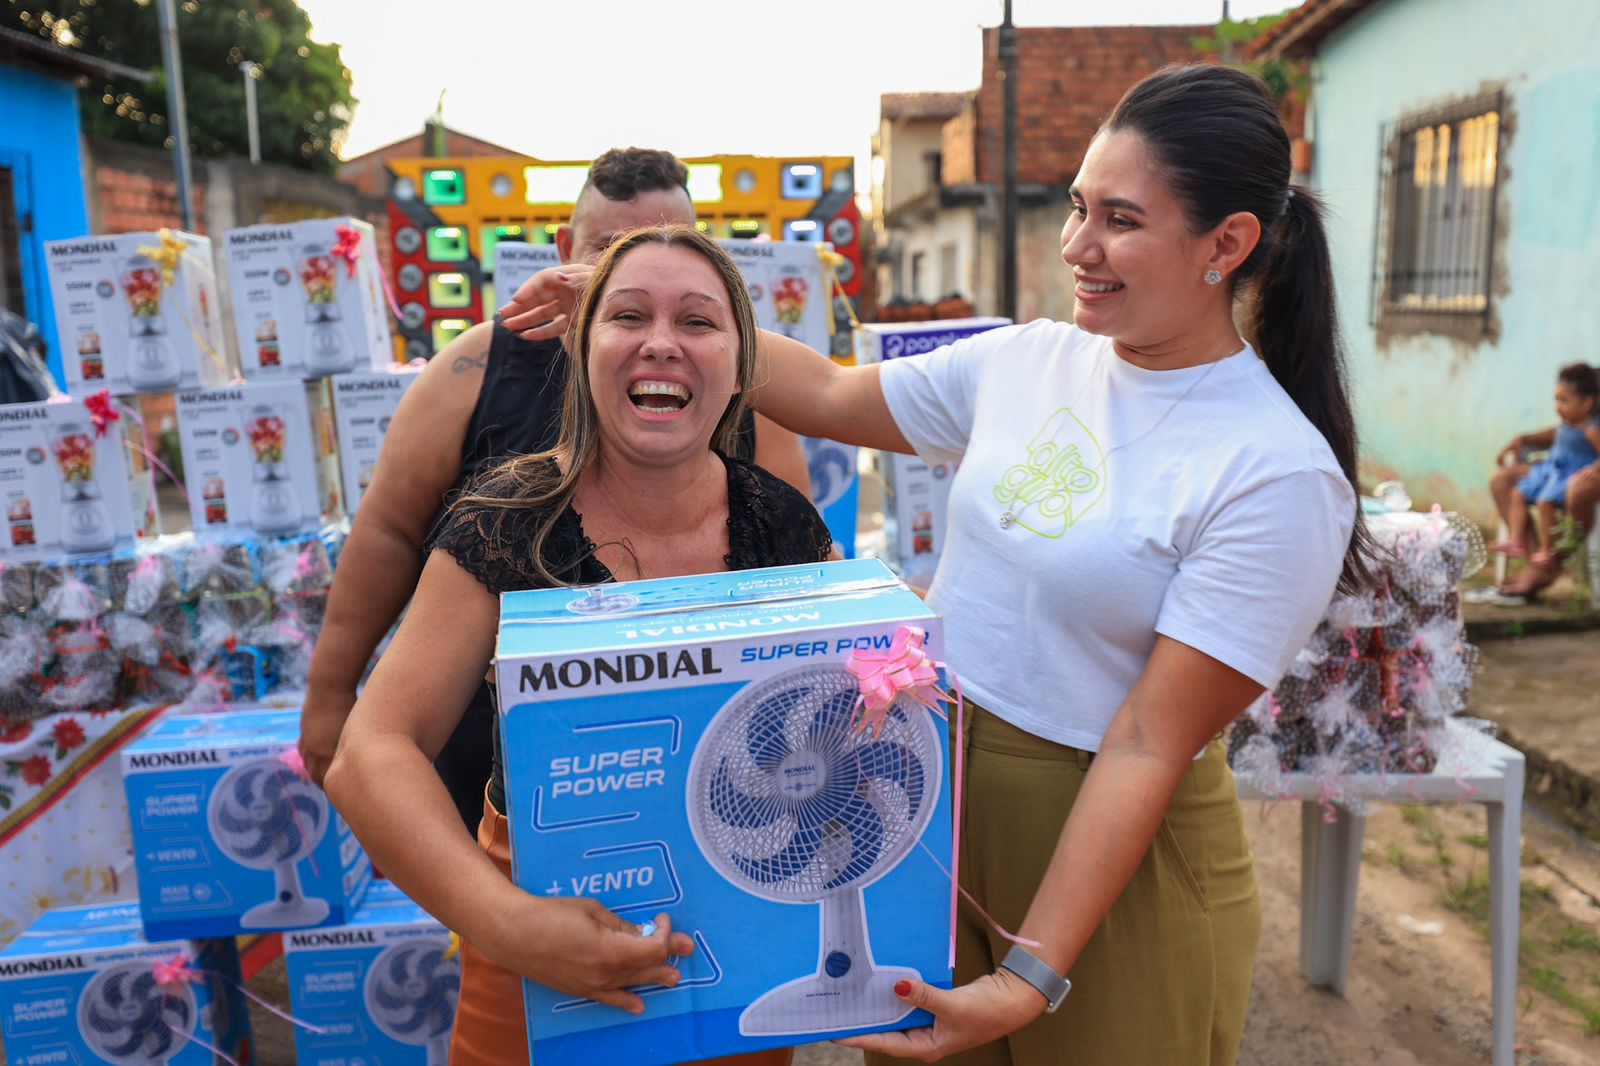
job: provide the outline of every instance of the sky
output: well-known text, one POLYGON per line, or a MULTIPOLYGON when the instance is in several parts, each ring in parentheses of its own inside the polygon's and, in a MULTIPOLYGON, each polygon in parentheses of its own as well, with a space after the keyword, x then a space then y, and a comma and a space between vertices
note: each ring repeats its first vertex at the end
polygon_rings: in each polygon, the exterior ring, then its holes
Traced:
MULTIPOLYGON (((359 101, 343 152, 349 158, 418 132, 444 92, 443 115, 448 126, 545 160, 588 159, 615 145, 663 147, 678 154, 851 155, 864 167, 883 92, 975 90, 981 74, 981 26, 999 24, 1003 0, 642 0, 299 0, 312 20, 312 39, 339 44, 359 101)), ((1013 20, 1018 26, 1215 23, 1224 0, 1013 0, 1013 20)), ((1253 17, 1294 7, 1294 0, 1231 0, 1233 18, 1253 17)))

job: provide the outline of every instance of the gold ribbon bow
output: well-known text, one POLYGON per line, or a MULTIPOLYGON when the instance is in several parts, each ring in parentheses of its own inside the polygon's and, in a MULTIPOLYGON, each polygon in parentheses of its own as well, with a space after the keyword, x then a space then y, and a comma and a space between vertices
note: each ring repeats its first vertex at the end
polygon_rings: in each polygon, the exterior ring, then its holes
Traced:
POLYGON ((176 271, 187 249, 186 243, 169 229, 164 228, 159 231, 159 246, 138 246, 138 253, 151 260, 160 268, 164 286, 169 287, 174 285, 176 271))

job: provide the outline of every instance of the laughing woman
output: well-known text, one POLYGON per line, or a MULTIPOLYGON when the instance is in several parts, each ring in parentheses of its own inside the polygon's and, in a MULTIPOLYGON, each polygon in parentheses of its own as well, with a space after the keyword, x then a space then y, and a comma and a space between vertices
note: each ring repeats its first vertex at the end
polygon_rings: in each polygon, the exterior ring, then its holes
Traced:
MULTIPOLYGON (((828 556, 832 541, 808 500, 759 468, 727 457, 756 359, 753 309, 737 268, 717 245, 686 226, 634 231, 614 244, 597 267, 575 316, 571 344, 582 371, 570 374, 561 439, 553 451, 516 458, 488 473, 452 508, 437 535, 411 608, 348 721, 327 779, 328 792, 375 860, 402 889, 463 938, 463 981, 451 1051, 454 1066, 528 1062, 520 978, 637 1013, 644 1003, 626 987, 679 980, 667 956, 690 954, 694 944, 661 916, 650 938, 591 900, 539 898, 511 883, 503 780, 497 751, 476 847, 462 836, 453 804, 431 765, 490 663, 497 629, 498 593, 509 590, 650 578, 818 561, 828 556)), ((787 1051, 740 1057, 746 1063, 780 1064, 787 1051)))

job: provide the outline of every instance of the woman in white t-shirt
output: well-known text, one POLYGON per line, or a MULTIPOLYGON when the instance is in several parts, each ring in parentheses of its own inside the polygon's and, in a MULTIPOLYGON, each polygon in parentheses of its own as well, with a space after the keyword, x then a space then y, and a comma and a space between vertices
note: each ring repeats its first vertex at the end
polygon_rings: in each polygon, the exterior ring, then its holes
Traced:
POLYGON ((960 879, 998 923, 1036 946, 1015 946, 971 908, 963 908, 954 991, 906 981, 897 992, 937 1016, 933 1028, 848 1041, 881 1053, 983 1064, 1220 1064, 1235 1060, 1260 926, 1253 871, 1218 733, 1282 673, 1313 630, 1336 587, 1365 577, 1355 481, 1356 441, 1336 339, 1330 262, 1316 198, 1290 184, 1289 143, 1263 84, 1227 67, 1164 69, 1130 89, 1090 146, 1072 190, 1061 255, 1073 274, 1076 325, 1045 321, 980 334, 922 356, 844 369, 796 344, 763 337, 764 382, 752 398, 760 412, 801 433, 961 463, 950 496, 948 542, 927 598, 945 616, 947 657, 973 702, 960 879))

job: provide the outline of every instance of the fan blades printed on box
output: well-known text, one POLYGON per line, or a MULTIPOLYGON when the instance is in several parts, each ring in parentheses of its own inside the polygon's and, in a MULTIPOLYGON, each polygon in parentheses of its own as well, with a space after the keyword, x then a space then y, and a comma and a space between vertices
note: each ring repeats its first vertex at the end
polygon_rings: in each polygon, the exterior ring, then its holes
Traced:
POLYGON ((346 1066, 357 1059, 384 1066, 445 1066, 460 988, 461 960, 451 952, 448 932, 390 882, 377 882, 348 925, 287 933, 284 937, 287 983, 295 1016, 308 1024, 295 1030, 296 1058, 302 1066, 346 1066))
POLYGON ((691 766, 687 802, 694 838, 718 873, 754 895, 781 901, 821 904, 821 942, 816 972, 771 989, 739 1016, 743 1035, 806 1034, 896 1023, 912 1010, 892 993, 896 981, 920 976, 909 968, 876 966, 868 936, 862 890, 891 870, 914 844, 930 817, 942 766, 939 732, 928 712, 905 697, 890 710, 878 738, 854 728, 858 683, 842 665, 821 665, 792 671, 746 688, 719 712, 702 737, 691 766))
POLYGON ((525 986, 534 1058, 541 1066, 602 1062, 675 1063, 931 1021, 893 996, 894 982, 914 976, 948 988, 950 814, 944 723, 910 701, 893 706, 880 735, 855 730, 858 686, 844 665, 855 649, 887 649, 901 625, 923 626, 937 645, 940 622, 876 560, 857 560, 608 586, 601 590, 545 590, 504 596, 497 662, 513 865, 520 886, 536 895, 591 897, 638 925, 665 911, 698 949, 676 963, 682 976, 675 988, 642 988, 647 1010, 637 1018, 531 984, 525 986))

